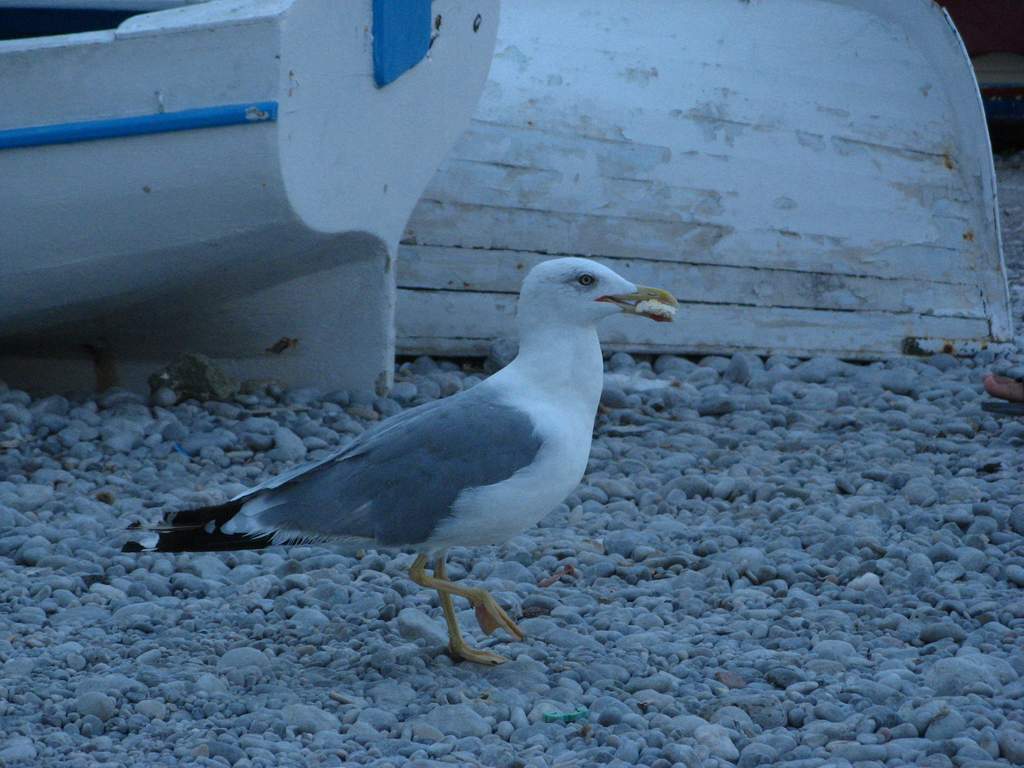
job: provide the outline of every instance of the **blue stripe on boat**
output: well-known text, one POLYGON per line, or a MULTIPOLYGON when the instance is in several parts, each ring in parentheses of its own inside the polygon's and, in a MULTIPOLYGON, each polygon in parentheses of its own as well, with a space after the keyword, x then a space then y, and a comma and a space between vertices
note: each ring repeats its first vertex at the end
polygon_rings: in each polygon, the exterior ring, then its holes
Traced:
POLYGON ((430 47, 431 29, 431 0, 373 0, 373 58, 375 82, 378 87, 383 87, 394 81, 422 60, 430 47))
POLYGON ((0 130, 0 150, 5 149, 80 142, 168 132, 277 121, 278 102, 269 101, 209 107, 139 116, 107 119, 0 130))

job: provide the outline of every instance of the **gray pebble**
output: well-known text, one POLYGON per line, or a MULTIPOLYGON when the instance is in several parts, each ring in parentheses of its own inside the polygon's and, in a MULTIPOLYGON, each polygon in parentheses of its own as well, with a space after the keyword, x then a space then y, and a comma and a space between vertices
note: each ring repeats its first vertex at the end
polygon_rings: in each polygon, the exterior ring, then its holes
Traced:
POLYGON ((178 395, 174 390, 168 387, 160 387, 151 395, 151 401, 154 406, 169 408, 175 405, 178 400, 178 395))
POLYGON ((415 400, 418 394, 418 389, 414 383, 410 381, 398 381, 392 386, 391 395, 397 402, 404 404, 408 404, 415 400))
POLYGON ((911 504, 922 507, 927 507, 932 505, 938 500, 938 495, 932 482, 924 478, 919 477, 911 479, 903 488, 902 492, 905 499, 911 504))
POLYGON ((739 752, 725 728, 716 724, 707 724, 698 726, 693 735, 697 742, 707 748, 711 754, 729 762, 736 762, 739 756, 739 752))
POLYGON ((282 715, 284 723, 294 728, 296 733, 308 733, 313 734, 323 731, 337 731, 341 725, 340 720, 333 714, 313 705, 301 704, 289 704, 282 709, 282 715))
POLYGON ((220 658, 217 663, 218 670, 223 670, 235 668, 256 667, 261 669, 269 667, 270 661, 264 653, 254 648, 248 647, 240 647, 226 651, 220 658))
POLYGON ((423 640, 428 647, 445 647, 448 643, 448 637, 446 628, 431 619, 421 611, 415 608, 409 607, 401 610, 398 615, 397 620, 399 634, 404 638, 410 640, 423 640))
POLYGON ((157 699, 145 699, 134 704, 135 711, 149 718, 156 719, 165 719, 167 712, 167 707, 165 703, 157 699))
POLYGON ((36 759, 38 752, 32 738, 21 736, 16 736, 8 740, 0 750, 0 764, 5 766, 32 761, 36 759))
POLYGON ((224 740, 217 740, 206 741, 207 751, 211 757, 220 757, 227 761, 230 765, 235 765, 245 757, 245 752, 236 745, 224 740))
POLYGON ((930 623, 926 625, 921 629, 920 636, 921 641, 925 643, 933 643, 946 638, 952 639, 957 642, 961 642, 966 639, 966 633, 957 625, 951 621, 943 621, 930 623))
POLYGON ((1015 585, 1015 586, 1024 588, 1024 566, 1013 564, 1006 567, 1006 576, 1009 582, 1015 585))
POLYGON ((466 704, 440 705, 430 710, 423 720, 434 727, 443 734, 462 738, 471 736, 482 737, 491 734, 491 728, 484 719, 466 704))
POLYGON ((267 453, 270 458, 281 461, 296 461, 305 458, 307 450, 301 438, 288 428, 280 427, 274 433, 274 448, 267 453))
POLYGON ((92 715, 102 721, 110 719, 116 710, 116 702, 112 697, 97 691, 87 691, 77 697, 75 706, 77 711, 83 716, 92 715))
POLYGON ((1014 765, 1024 765, 1024 729, 1020 724, 1012 725, 1008 723, 998 731, 998 743, 1000 751, 1000 756, 1014 765))
POLYGON ((959 712, 952 710, 937 718, 930 723, 927 728, 925 733, 925 737, 934 741, 941 741, 961 734, 967 726, 967 724, 963 717, 959 712))
POLYGON ((925 678, 938 696, 949 696, 962 695, 972 690, 977 683, 983 683, 993 690, 1001 687, 998 677, 980 658, 958 656, 937 661, 925 678))

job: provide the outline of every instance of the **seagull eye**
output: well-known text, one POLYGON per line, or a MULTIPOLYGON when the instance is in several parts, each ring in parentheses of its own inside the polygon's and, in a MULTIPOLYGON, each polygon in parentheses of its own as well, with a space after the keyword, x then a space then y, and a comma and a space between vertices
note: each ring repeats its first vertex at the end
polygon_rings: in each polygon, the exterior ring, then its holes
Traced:
POLYGON ((593 285, 597 281, 593 275, 587 273, 583 273, 577 278, 577 282, 581 285, 585 286, 589 286, 593 285))

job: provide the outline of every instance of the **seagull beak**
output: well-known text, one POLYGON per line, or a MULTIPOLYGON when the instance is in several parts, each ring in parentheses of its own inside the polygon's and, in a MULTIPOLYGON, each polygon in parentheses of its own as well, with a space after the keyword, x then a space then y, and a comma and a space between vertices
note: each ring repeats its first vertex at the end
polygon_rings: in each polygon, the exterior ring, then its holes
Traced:
POLYGON ((637 290, 629 294, 607 295, 599 297, 597 301, 613 303, 619 306, 623 313, 643 316, 659 322, 671 322, 674 318, 679 304, 676 298, 668 292, 661 289, 643 286, 637 286, 637 290))

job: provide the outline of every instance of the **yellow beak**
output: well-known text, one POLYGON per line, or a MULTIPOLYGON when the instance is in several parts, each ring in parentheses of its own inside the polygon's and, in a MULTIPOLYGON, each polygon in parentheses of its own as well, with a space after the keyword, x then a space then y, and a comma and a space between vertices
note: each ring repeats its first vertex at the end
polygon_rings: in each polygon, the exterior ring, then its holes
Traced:
POLYGON ((675 317, 679 304, 676 298, 666 290, 644 286, 637 286, 637 291, 628 294, 608 295, 600 297, 596 300, 613 303, 619 306, 624 313, 643 316, 659 322, 671 322, 675 317))

